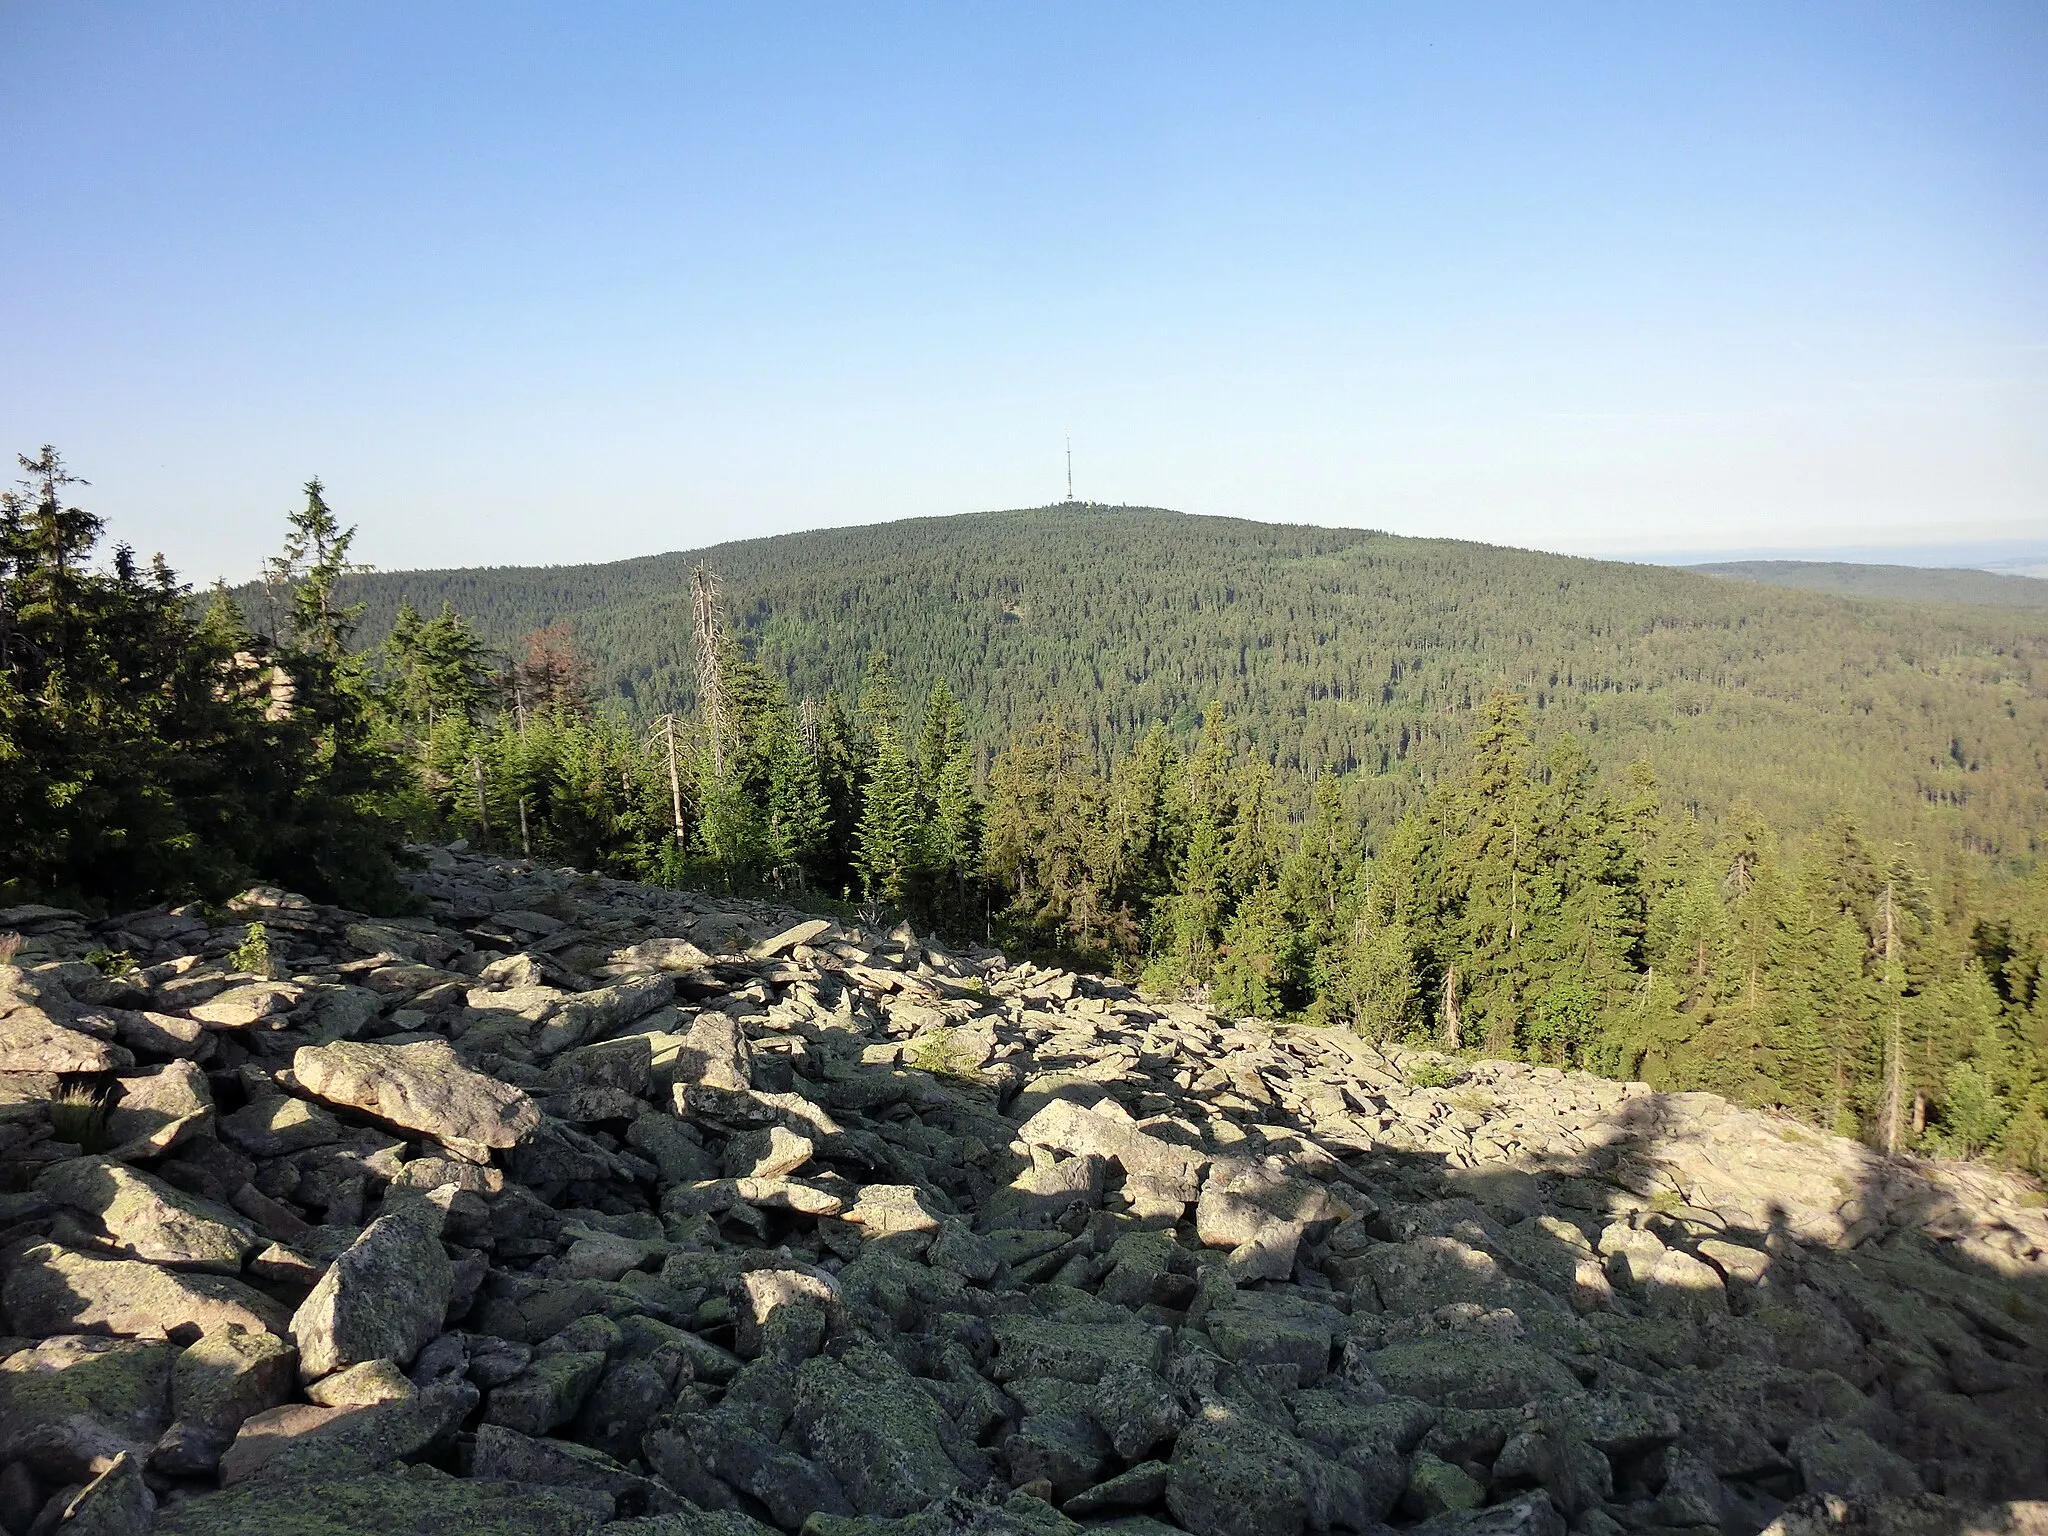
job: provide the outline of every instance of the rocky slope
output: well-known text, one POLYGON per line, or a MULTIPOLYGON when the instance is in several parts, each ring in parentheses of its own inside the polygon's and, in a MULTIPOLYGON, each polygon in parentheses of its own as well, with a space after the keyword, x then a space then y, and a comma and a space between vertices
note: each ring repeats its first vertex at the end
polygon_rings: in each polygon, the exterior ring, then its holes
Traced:
POLYGON ((736 903, 432 850, 416 883, 432 917, 378 922, 258 889, 225 914, 158 910, 96 923, 46 908, 0 912, 28 941, 0 975, 0 1525, 14 1536, 540 1532, 544 1536, 924 1536, 1112 1527, 1123 1536, 1294 1536, 1303 1530, 1574 1533, 1860 1529, 1920 1533, 2041 1528, 2048 1471, 2048 1223, 2028 1190, 1983 1169, 1900 1162, 1719 1101, 1521 1066, 1380 1053, 1340 1033, 1237 1025, 1106 982, 736 903))

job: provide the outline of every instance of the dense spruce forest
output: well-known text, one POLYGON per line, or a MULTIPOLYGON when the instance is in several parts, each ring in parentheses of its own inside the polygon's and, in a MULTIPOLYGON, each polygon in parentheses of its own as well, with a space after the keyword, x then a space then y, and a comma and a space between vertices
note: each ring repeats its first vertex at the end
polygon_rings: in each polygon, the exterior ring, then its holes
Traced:
POLYGON ((598 602, 602 572, 352 577, 351 538, 313 481, 256 595, 195 601, 160 561, 144 571, 123 545, 95 567, 102 525, 68 500, 62 463, 46 449, 0 512, 0 898, 107 906, 222 893, 255 876, 361 904, 397 900, 391 876, 406 838, 447 839, 647 880, 762 891, 1062 956, 1230 1011, 1720 1092, 1899 1149, 1992 1156, 2048 1173, 2048 862, 2025 871, 2041 825, 2039 632, 2018 621, 1919 612, 1456 544, 1073 508, 729 546, 737 571, 639 561, 643 595, 598 602), (1007 577, 1032 529, 1064 581, 1007 577), (1084 731, 1088 700, 1120 711, 1084 731), (621 674, 619 654, 662 658, 621 674))
MULTIPOLYGON (((986 765, 1005 741, 1057 716, 1103 757, 1128 750, 1161 721, 1184 748, 1214 701, 1271 761, 1288 804, 1325 765, 1341 773, 1371 845, 1460 761, 1481 704, 1503 686, 1523 693, 1544 735, 1573 734, 1606 772, 1647 753, 1672 800, 1714 826, 1739 797, 1784 831, 1809 833, 1846 807, 1872 835, 2028 859, 2048 821, 2048 614, 1851 601, 1665 569, 1351 530, 1278 526, 1147 509, 1065 506, 816 531, 601 566, 383 573, 349 579, 348 600, 364 603, 364 638, 380 640, 402 602, 430 615, 449 601, 494 649, 551 624, 568 624, 600 698, 618 698, 638 721, 696 707, 687 572, 700 558, 721 574, 732 630, 792 697, 853 696, 869 655, 886 652, 902 677, 948 683, 986 765)), ((263 594, 245 593, 260 626, 263 594)))
POLYGON ((2048 580, 1982 570, 1932 568, 1879 564, 1784 560, 1753 560, 1692 565, 1685 569, 1723 577, 1850 597, 2012 608, 2040 611, 2048 610, 2048 580))

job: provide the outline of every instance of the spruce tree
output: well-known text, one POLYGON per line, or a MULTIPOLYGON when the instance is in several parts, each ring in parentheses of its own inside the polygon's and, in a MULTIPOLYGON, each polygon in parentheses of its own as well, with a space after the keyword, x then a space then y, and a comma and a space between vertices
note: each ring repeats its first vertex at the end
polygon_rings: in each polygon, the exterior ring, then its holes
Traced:
POLYGON ((907 898, 923 863, 923 826, 920 819, 915 774, 897 727, 884 716, 872 719, 873 748, 857 830, 854 860, 869 900, 900 906, 907 898))

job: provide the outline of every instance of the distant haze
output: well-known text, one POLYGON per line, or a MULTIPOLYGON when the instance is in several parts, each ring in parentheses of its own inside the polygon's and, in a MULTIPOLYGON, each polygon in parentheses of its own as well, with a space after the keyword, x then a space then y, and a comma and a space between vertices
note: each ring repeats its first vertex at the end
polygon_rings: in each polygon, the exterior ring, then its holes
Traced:
POLYGON ((730 7, 332 4, 172 7, 26 0, 0 8, 0 158, 16 195, 0 259, 0 448, 56 442, 94 486, 79 499, 194 578, 253 574, 304 479, 317 473, 380 567, 603 560, 820 525, 1041 503, 1063 494, 1067 432, 1081 497, 1553 548, 1620 542, 1711 557, 1849 546, 1891 528, 1918 544, 2048 536, 2048 12, 2037 3, 1656 7, 1086 5, 730 7))

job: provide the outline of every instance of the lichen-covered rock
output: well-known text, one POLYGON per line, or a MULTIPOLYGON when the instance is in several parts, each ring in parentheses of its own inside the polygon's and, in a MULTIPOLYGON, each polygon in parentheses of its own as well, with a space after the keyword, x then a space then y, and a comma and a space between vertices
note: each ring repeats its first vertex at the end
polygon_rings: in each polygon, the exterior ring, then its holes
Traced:
POLYGON ((428 1468, 408 1472, 328 1480, 256 1482, 177 1502, 158 1513, 157 1536, 391 1536, 395 1533, 430 1533, 434 1536, 593 1536, 608 1515, 608 1498, 597 1504, 572 1492, 485 1480, 456 1479, 428 1468))
POLYGON ((601 1351, 563 1351, 537 1356, 520 1376, 491 1390, 486 1407, 486 1420, 531 1435, 543 1435, 574 1418, 603 1375, 607 1356, 601 1351))
POLYGON ((295 976, 237 996, 203 912, 36 919, 50 952, 130 949, 144 969, 118 984, 77 958, 0 976, 0 1015, 32 1006, 77 1037, 133 1051, 102 1157, 47 1143, 49 1073, 0 1082, 0 1140, 43 1185, 0 1198, 1 1332, 54 1336, 6 1361, 0 1378, 64 1357, 21 1439, 0 1442, 0 1526, 37 1536, 124 1453, 166 1497, 162 1529, 326 1536, 412 1524, 458 1535, 768 1536, 755 1516, 807 1536, 1080 1536, 1292 1536, 1308 1532, 1614 1536, 1707 1528, 1747 1536, 1803 1485, 1784 1536, 1954 1536, 1974 1507, 1898 1492, 1922 1480, 1971 1499, 2044 1486, 2048 1356, 2033 1294, 2048 1271, 2048 1220, 1995 1171, 1893 1159, 1724 1104, 1510 1062, 1463 1061, 1456 1093, 1422 1086, 1402 1055, 1337 1031, 1239 1023, 1093 979, 851 925, 784 943, 795 916, 741 899, 659 889, 429 849, 408 876, 430 916, 371 924, 271 890, 250 895, 295 976), (107 1255, 114 1242, 186 1265, 210 1260, 159 1238, 169 1207, 274 1238, 233 1278, 107 1255), (154 1222, 84 1187, 100 1177, 157 1202, 154 1222), (309 1353, 303 1376, 275 1303, 290 1297, 309 1353), (973 1075, 905 1069, 940 1044, 973 1075), (227 1028, 176 1016, 207 1005, 251 1015, 227 1028))
POLYGON ((1787 1451, 1809 1493, 1869 1499, 1889 1495, 1908 1495, 1922 1492, 1920 1480, 1912 1466, 1896 1453, 1877 1443, 1869 1434, 1853 1426, 1824 1422, 1811 1425, 1791 1438, 1787 1451))
POLYGON ((1314 1386, 1328 1370, 1334 1337, 1348 1322, 1344 1314, 1306 1302, 1291 1303, 1285 1296, 1248 1292, 1207 1313, 1203 1325, 1223 1358, 1239 1365, 1294 1365, 1300 1386, 1314 1386))
POLYGON ((1065 1322, 1024 1315, 999 1317, 992 1327, 997 1348, 994 1376, 999 1381, 1041 1377, 1092 1385, 1118 1367, 1133 1366, 1155 1373, 1164 1367, 1169 1337, 1164 1329, 1135 1322, 1065 1322))
POLYGON ((255 1100, 220 1120, 220 1135, 246 1152, 259 1157, 276 1157, 342 1140, 345 1132, 333 1115, 320 1106, 290 1095, 273 1094, 255 1100))
POLYGON ((17 1260, 0 1289, 0 1301, 16 1333, 37 1337, 70 1332, 103 1332, 124 1336, 166 1336, 189 1339, 213 1329, 237 1326, 253 1331, 286 1332, 287 1312, 275 1300, 228 1276, 170 1270, 136 1260, 102 1260, 45 1242, 31 1247, 17 1260))
POLYGON ((1532 1347, 1476 1331, 1421 1339, 1394 1344, 1370 1356, 1371 1373, 1390 1391, 1441 1406, 1459 1408, 1512 1408, 1539 1398, 1578 1396, 1583 1390, 1575 1376, 1547 1354, 1532 1347))
POLYGON ((432 1040, 394 1046, 349 1041, 300 1048, 293 1057, 293 1075, 302 1089, 327 1102, 363 1111, 408 1130, 429 1134, 442 1140, 491 1148, 511 1148, 540 1127, 540 1112, 524 1091, 461 1065, 447 1042, 432 1040))
POLYGON ((77 1158, 58 1164, 36 1181, 37 1192, 93 1218, 105 1232, 111 1248, 129 1257, 181 1268, 236 1274, 261 1242, 255 1230, 237 1214, 175 1189, 146 1174, 103 1158, 77 1158))
POLYGON ((78 1482, 105 1470, 115 1458, 127 1452, 142 1456, 167 1426, 171 1413, 171 1378, 177 1347, 163 1342, 84 1336, 49 1337, 33 1348, 19 1350, 0 1361, 0 1460, 24 1462, 49 1479, 78 1482))
POLYGON ((387 1358, 406 1365, 442 1328, 453 1284, 453 1271, 440 1240, 441 1211, 428 1200, 415 1200, 373 1223, 333 1263, 291 1319, 291 1333, 299 1349, 301 1374, 311 1381, 356 1362, 387 1358))
POLYGON ((891 1517, 909 1515, 964 1485, 965 1477, 945 1451, 948 1429, 936 1401, 920 1389, 892 1357, 869 1345, 850 1350, 843 1360, 820 1357, 806 1361, 797 1372, 794 1403, 795 1423, 809 1456, 832 1474, 858 1512, 891 1517))
POLYGON ((333 1408, 294 1403, 247 1419, 220 1463, 220 1476, 223 1487, 248 1480, 283 1481, 347 1476, 376 1469, 417 1454, 453 1431, 478 1403, 478 1390, 467 1381, 451 1380, 433 1384, 412 1397, 370 1405, 333 1408))
POLYGON ((178 1353, 171 1376, 171 1402, 173 1418, 232 1431, 252 1415, 285 1402, 295 1375, 296 1353, 291 1343, 275 1335, 230 1326, 210 1331, 178 1353))
POLYGON ((155 1497, 145 1482, 140 1457, 124 1452, 66 1504, 62 1515, 62 1529, 66 1536, 145 1536, 151 1527, 156 1507, 155 1497))
POLYGON ((1420 1518, 1476 1508, 1485 1500, 1485 1489, 1463 1469, 1424 1450, 1415 1456, 1403 1502, 1410 1513, 1420 1518))
POLYGON ((332 1407, 363 1407, 415 1397, 418 1389, 392 1359, 380 1358, 348 1366, 320 1379, 307 1388, 307 1396, 315 1404, 332 1407))
POLYGON ((1119 1458, 1135 1462, 1169 1444, 1182 1426, 1184 1414, 1179 1401, 1168 1384, 1152 1371, 1130 1362, 1106 1369, 1090 1397, 1090 1408, 1119 1458))
POLYGON ((32 1005, 19 1004, 0 1014, 0 1073, 104 1073, 125 1070, 135 1065, 135 1057, 129 1049, 74 1028, 32 1005))
POLYGON ((1179 1436, 1170 1465, 1165 1505, 1181 1525, 1196 1536, 1295 1536, 1309 1525, 1312 1493, 1296 1462, 1299 1446, 1281 1430, 1213 1409, 1190 1424, 1179 1436))
POLYGON ((472 1475, 480 1479, 599 1491, 614 1499, 616 1513, 636 1516, 673 1507, 679 1501, 649 1478, 636 1474, 605 1453, 571 1442, 530 1437, 500 1425, 486 1424, 478 1427, 473 1444, 472 1475))

